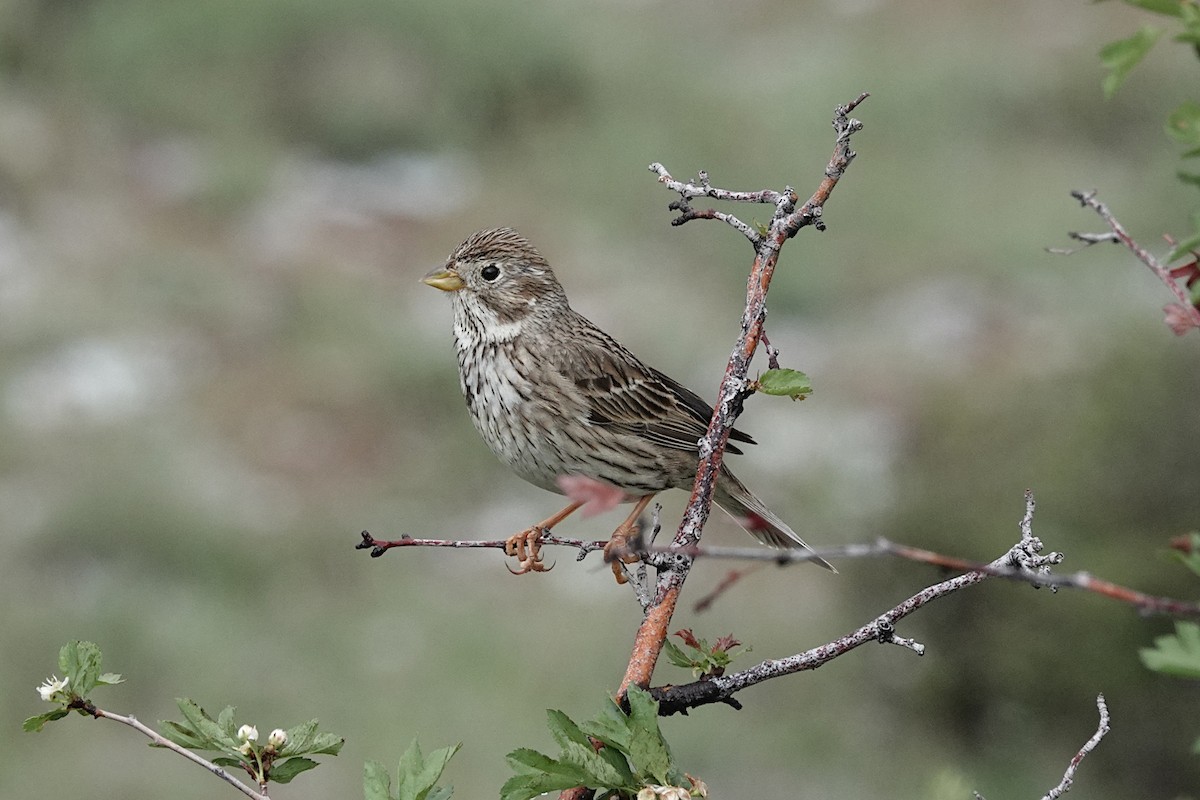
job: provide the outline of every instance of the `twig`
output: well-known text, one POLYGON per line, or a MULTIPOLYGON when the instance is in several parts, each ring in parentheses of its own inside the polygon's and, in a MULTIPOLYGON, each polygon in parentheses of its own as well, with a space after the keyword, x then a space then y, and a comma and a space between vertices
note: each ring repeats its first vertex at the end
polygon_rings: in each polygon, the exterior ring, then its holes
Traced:
POLYGON ((1099 713, 1099 723, 1096 731, 1082 747, 1071 760, 1059 784, 1043 796, 1042 800, 1055 800, 1070 789, 1074 779, 1075 772, 1083 758, 1093 750, 1110 730, 1110 721, 1108 708, 1103 694, 1098 694, 1097 699, 1097 705, 1099 713))
MULTIPOLYGON (((1072 787, 1076 770, 1081 762, 1100 742, 1110 729, 1110 720, 1108 708, 1103 693, 1097 696, 1097 705, 1099 712, 1099 723, 1096 731, 1082 747, 1072 758, 1059 784, 1044 795, 1040 800, 1057 800, 1072 787)), ((973 792, 974 797, 978 800, 986 800, 979 792, 973 792)))
MULTIPOLYGON (((1070 237, 1087 245, 1109 241, 1119 242, 1132 252, 1173 294, 1178 302, 1164 307, 1167 323, 1178 336, 1193 328, 1200 328, 1200 310, 1195 307, 1186 290, 1176 281, 1169 268, 1133 239, 1111 212, 1107 206, 1096 198, 1096 192, 1076 190, 1070 194, 1083 205, 1095 211, 1108 226, 1111 232, 1102 234, 1069 233, 1070 237)), ((1050 249, 1052 253, 1069 254, 1077 250, 1050 249)))
POLYGON ((171 750, 207 770, 254 800, 271 800, 265 789, 260 793, 255 791, 222 767, 167 739, 132 716, 121 715, 96 707, 84 699, 71 704, 71 707, 79 708, 97 719, 109 719, 126 725, 140 732, 157 745, 171 750))

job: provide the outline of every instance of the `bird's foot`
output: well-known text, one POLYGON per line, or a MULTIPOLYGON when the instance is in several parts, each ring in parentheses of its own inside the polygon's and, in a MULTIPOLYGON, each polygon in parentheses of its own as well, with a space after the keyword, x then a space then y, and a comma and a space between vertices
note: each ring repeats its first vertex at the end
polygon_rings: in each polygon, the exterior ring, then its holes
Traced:
POLYGON ((506 539, 504 548, 505 554, 518 559, 518 568, 514 570, 506 566, 513 575, 522 575, 531 572, 546 572, 553 568, 544 564, 541 554, 541 537, 545 530, 542 526, 534 526, 506 539))
POLYGON ((623 565, 635 563, 640 560, 639 556, 629 551, 628 546, 629 539, 637 533, 636 524, 632 526, 622 524, 612 535, 610 539, 603 549, 604 561, 610 565, 617 583, 624 584, 628 582, 623 565))

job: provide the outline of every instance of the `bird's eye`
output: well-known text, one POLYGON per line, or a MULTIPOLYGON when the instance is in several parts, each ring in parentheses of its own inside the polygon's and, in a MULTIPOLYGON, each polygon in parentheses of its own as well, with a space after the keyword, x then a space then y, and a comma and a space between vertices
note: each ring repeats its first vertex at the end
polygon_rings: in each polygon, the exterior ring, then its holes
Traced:
POLYGON ((491 282, 497 279, 500 274, 500 269, 495 265, 488 265, 483 268, 480 273, 484 280, 491 282))

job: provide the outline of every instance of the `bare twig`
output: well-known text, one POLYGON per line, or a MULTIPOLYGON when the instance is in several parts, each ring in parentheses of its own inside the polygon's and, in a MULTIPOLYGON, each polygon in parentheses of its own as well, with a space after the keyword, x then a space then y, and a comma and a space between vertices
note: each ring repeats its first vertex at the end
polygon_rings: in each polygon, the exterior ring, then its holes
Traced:
POLYGON ((1042 800, 1055 800, 1071 788, 1076 770, 1083 758, 1093 750, 1110 730, 1110 721, 1108 708, 1104 697, 1101 693, 1097 698, 1097 705, 1099 713, 1099 723, 1096 731, 1082 747, 1071 760, 1059 784, 1043 796, 1042 800))
MULTIPOLYGON (((1135 255, 1171 292, 1178 302, 1164 307, 1166 322, 1176 334, 1181 335, 1193 328, 1200 328, 1200 310, 1195 307, 1187 292, 1177 281, 1169 268, 1133 239, 1104 203, 1098 200, 1095 191, 1074 190, 1070 194, 1084 206, 1093 209, 1109 227, 1111 233, 1092 234, 1072 232, 1068 235, 1086 246, 1100 242, 1112 241, 1121 243, 1135 255)), ((1051 252, 1066 254, 1076 253, 1076 250, 1051 249, 1051 252)))
MULTIPOLYGON (((1099 723, 1096 731, 1082 747, 1072 758, 1059 784, 1044 795, 1040 800, 1057 800, 1072 787, 1076 770, 1084 757, 1093 751, 1110 729, 1110 721, 1108 708, 1104 697, 1101 693, 1097 698, 1097 705, 1099 712, 1099 723)), ((978 800, 986 800, 979 792, 973 792, 974 797, 978 800)))
POLYGON ((254 800, 270 800, 264 786, 262 792, 257 792, 220 766, 167 739, 139 721, 132 715, 125 716, 99 708, 84 699, 72 704, 73 708, 79 708, 97 719, 109 719, 126 725, 143 734, 155 744, 170 750, 197 764, 228 783, 248 797, 254 800))

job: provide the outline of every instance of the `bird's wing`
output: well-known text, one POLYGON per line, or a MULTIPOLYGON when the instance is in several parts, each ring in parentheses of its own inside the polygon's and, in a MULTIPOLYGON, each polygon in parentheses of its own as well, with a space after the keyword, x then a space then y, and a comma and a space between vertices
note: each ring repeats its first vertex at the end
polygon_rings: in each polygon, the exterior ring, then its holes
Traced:
MULTIPOLYGON (((635 434, 657 444, 675 449, 696 452, 698 440, 705 435, 713 408, 693 392, 659 371, 645 365, 617 342, 589 324, 583 346, 564 354, 554 366, 584 395, 590 422, 635 434)), ((749 444, 755 443, 751 436, 734 429, 730 439, 749 444)), ((725 448, 732 453, 742 452, 731 443, 725 448)))

